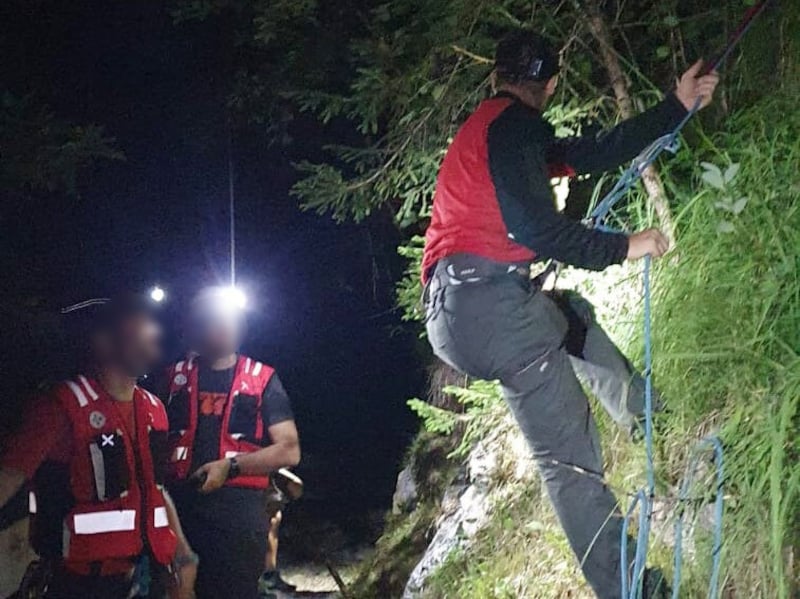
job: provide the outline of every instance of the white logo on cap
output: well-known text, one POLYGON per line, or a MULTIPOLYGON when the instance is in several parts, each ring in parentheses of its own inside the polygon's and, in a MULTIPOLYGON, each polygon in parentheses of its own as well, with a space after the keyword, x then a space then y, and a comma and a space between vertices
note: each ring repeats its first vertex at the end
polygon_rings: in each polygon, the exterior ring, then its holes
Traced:
POLYGON ((91 426, 96 429, 100 429, 104 426, 106 422, 106 418, 102 412, 96 411, 92 411, 89 416, 89 421, 91 426))
POLYGON ((177 373, 179 374, 176 374, 173 380, 174 384, 178 386, 182 386, 186 384, 188 380, 185 374, 181 373, 177 373))

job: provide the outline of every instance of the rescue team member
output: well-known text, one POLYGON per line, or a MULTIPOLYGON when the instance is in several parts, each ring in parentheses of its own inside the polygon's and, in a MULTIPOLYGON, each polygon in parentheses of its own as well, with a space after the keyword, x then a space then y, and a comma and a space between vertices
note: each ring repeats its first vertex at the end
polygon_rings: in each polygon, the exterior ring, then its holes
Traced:
POLYGON ((176 363, 168 372, 167 408, 170 426, 170 464, 171 488, 188 538, 201 560, 196 589, 199 599, 218 599, 222 597, 253 599, 258 596, 258 585, 267 548, 266 490, 269 484, 269 473, 284 467, 296 466, 300 459, 300 447, 289 399, 278 377, 270 366, 238 353, 243 331, 243 313, 230 301, 229 288, 210 288, 201 292, 192 302, 187 332, 191 345, 198 353, 176 363))
MULTIPOLYGON (((503 39, 497 47, 495 67, 497 95, 483 102, 458 132, 446 154, 437 180, 431 224, 427 232, 423 263, 429 340, 436 354, 447 363, 474 377, 500 380, 507 401, 533 451, 556 512, 589 583, 600 599, 617 599, 620 595, 620 535, 622 522, 615 497, 602 481, 603 465, 595 423, 565 347, 569 321, 553 300, 532 288, 528 275, 533 260, 551 258, 570 265, 595 270, 648 255, 659 257, 669 248, 666 238, 657 230, 646 230, 629 236, 590 229, 557 213, 549 180, 550 176, 601 172, 620 166, 678 123, 699 96, 704 106, 709 103, 719 78, 714 74, 697 78, 702 64, 695 64, 680 79, 675 90, 660 104, 598 136, 556 139, 552 128, 541 114, 558 81, 558 57, 552 46, 539 35, 521 30, 503 39), (574 466, 594 475, 579 473, 574 466)), ((661 576, 649 571, 646 596, 654 597, 661 576)))
POLYGON ((185 598, 192 597, 197 561, 182 532, 174 506, 163 487, 166 462, 167 416, 160 399, 136 385, 137 378, 145 374, 159 359, 160 330, 144 299, 127 296, 92 302, 69 318, 80 321, 79 346, 85 352, 80 375, 61 383, 34 404, 20 431, 9 442, 0 468, 0 505, 4 504, 27 481, 33 479, 31 534, 33 546, 42 559, 52 562, 52 577, 43 596, 56 599, 124 599, 128 597, 164 598, 168 584, 168 568, 172 562, 181 582, 174 595, 185 598))
POLYGON ((269 598, 275 591, 282 592, 294 592, 296 587, 282 578, 278 565, 279 536, 280 528, 283 517, 283 511, 288 503, 293 500, 299 499, 303 492, 303 483, 301 479, 287 469, 281 469, 270 475, 270 485, 267 492, 267 515, 269 519, 269 528, 267 536, 267 551, 264 562, 264 571, 259 581, 258 587, 260 596, 269 598))

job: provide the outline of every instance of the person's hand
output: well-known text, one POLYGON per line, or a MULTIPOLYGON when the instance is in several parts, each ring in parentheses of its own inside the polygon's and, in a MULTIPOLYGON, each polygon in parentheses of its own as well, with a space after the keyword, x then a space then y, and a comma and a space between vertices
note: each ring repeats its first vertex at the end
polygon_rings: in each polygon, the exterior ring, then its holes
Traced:
POLYGON ((669 242, 666 236, 662 232, 657 229, 651 228, 636 233, 629 236, 629 242, 627 260, 635 260, 640 259, 647 255, 654 257, 661 257, 669 248, 669 242))
POLYGON ((176 571, 177 579, 177 585, 173 594, 174 599, 195 599, 195 590, 194 590, 198 566, 196 563, 185 563, 176 571))
POLYGON ((224 459, 207 463, 200 467, 191 477, 199 481, 204 481, 199 490, 204 493, 209 493, 221 488, 228 478, 230 467, 230 460, 224 459))
POLYGON ((693 108, 698 98, 701 98, 700 109, 704 108, 710 104, 713 98, 713 95, 719 81, 719 74, 715 71, 698 77, 705 62, 701 59, 689 68, 680 78, 677 83, 675 94, 678 99, 683 105, 687 111, 693 108))

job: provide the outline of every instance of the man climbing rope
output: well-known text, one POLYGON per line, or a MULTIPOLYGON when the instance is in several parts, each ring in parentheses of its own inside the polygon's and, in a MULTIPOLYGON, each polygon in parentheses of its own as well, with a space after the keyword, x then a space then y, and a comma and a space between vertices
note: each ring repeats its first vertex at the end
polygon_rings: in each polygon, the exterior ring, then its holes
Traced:
POLYGON ((137 378, 147 373, 159 358, 159 329, 142 298, 122 297, 111 300, 97 300, 74 307, 69 316, 81 356, 78 376, 59 384, 33 405, 20 431, 10 440, 0 468, 0 506, 4 504, 27 480, 34 479, 30 501, 32 546, 43 561, 37 589, 25 588, 23 597, 36 596, 57 599, 121 599, 147 597, 163 599, 169 583, 170 564, 181 582, 174 595, 186 599, 192 598, 197 559, 185 539, 174 507, 163 487, 166 463, 167 419, 163 404, 153 395, 136 385, 137 378))
POLYGON ((187 332, 194 353, 173 365, 168 372, 167 406, 170 428, 170 486, 188 538, 201 559, 196 588, 198 599, 217 599, 224 597, 255 599, 267 548, 268 525, 266 492, 270 472, 297 465, 300 459, 300 446, 289 399, 278 377, 270 366, 238 353, 244 325, 241 310, 232 302, 228 288, 210 288, 202 291, 192 302, 187 332))
MULTIPOLYGON (((706 107, 719 80, 716 74, 698 77, 703 63, 694 64, 680 79, 675 90, 658 105, 598 136, 556 139, 552 128, 541 115, 558 82, 558 56, 550 43, 535 33, 519 30, 498 43, 495 65, 496 96, 483 102, 458 132, 447 152, 439 174, 423 260, 428 338, 437 356, 472 377, 500 380, 505 398, 533 452, 557 514, 590 585, 601 599, 620 598, 620 545, 621 517, 615 497, 604 483, 602 457, 593 416, 576 374, 578 356, 597 383, 631 376, 627 362, 610 342, 596 345, 586 336, 576 345, 570 337, 570 312, 589 313, 591 307, 569 299, 561 305, 531 285, 530 268, 532 261, 549 258, 581 268, 600 270, 626 260, 662 256, 668 249, 667 239, 655 228, 628 235, 590 229, 561 215, 555 208, 549 178, 603 172, 623 164, 681 121, 699 96, 706 107)), ((657 597, 655 576, 647 577, 645 597, 657 597)))

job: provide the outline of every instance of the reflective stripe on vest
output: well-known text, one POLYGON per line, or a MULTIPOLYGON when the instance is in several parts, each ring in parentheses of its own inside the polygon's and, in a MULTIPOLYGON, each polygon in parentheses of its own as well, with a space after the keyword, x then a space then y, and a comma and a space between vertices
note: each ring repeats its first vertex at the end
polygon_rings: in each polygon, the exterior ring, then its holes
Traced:
MULTIPOLYGON (((153 455, 155 449, 162 449, 168 433, 166 412, 157 397, 138 387, 134 391, 133 402, 135 433, 126 429, 127 423, 115 402, 98 384, 83 375, 56 387, 54 393, 70 419, 74 450, 69 466, 69 482, 73 503, 71 511, 63 517, 61 550, 64 558, 75 563, 99 562, 137 556, 146 545, 158 563, 168 564, 174 555, 176 539, 170 527, 164 496, 157 476, 155 459, 162 460, 163 454, 153 455)), ((29 498, 29 511, 36 513, 36 497, 29 498)), ((55 536, 57 522, 45 522, 55 536)), ((53 510, 44 506, 35 519, 53 510)))
POLYGON ((80 407, 84 407, 88 405, 88 401, 87 397, 82 389, 75 382, 71 381, 66 381, 66 383, 69 388, 75 396, 78 401, 80 407))
POLYGON ((186 446, 179 446, 175 447, 172 455, 172 461, 175 462, 185 460, 188 458, 189 452, 189 448, 186 446))
POLYGON ((129 509, 125 510, 102 511, 78 514, 74 514, 74 530, 76 535, 82 535, 126 531, 132 531, 136 529, 136 510, 129 509))
POLYGON ((154 508, 153 520, 153 524, 155 528, 162 528, 168 526, 169 522, 166 507, 162 506, 154 508))

